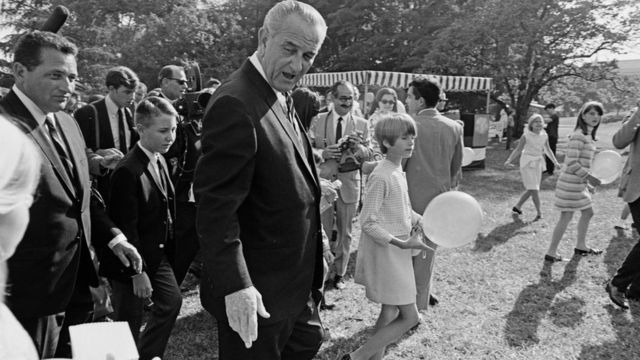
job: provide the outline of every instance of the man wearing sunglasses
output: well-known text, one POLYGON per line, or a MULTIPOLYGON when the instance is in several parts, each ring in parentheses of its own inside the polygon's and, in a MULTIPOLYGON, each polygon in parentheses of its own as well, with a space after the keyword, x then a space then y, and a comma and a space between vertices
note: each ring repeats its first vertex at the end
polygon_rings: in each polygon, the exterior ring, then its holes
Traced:
POLYGON ((158 76, 158 82, 161 88, 157 88, 149 92, 148 96, 155 96, 162 97, 174 102, 184 95, 188 87, 188 81, 183 67, 174 65, 167 65, 162 68, 158 76))

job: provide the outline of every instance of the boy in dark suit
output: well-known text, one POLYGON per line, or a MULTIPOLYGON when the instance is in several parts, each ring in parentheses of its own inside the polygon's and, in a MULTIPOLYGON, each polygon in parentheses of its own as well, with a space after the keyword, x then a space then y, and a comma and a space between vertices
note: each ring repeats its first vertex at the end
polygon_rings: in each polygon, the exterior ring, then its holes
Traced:
POLYGON ((181 293, 170 264, 173 260, 175 247, 173 232, 175 213, 174 189, 169 177, 166 163, 162 154, 167 152, 174 140, 177 123, 177 113, 168 100, 157 97, 149 97, 137 105, 135 119, 140 140, 127 154, 114 170, 111 180, 109 213, 114 221, 140 253, 143 259, 143 271, 139 275, 119 264, 114 257, 102 261, 100 273, 110 279, 112 284, 115 320, 128 321, 140 353, 140 359, 150 359, 156 356, 162 357, 168 340, 181 306, 181 293), (144 331, 139 335, 145 298, 150 298, 153 302, 150 318, 144 331))

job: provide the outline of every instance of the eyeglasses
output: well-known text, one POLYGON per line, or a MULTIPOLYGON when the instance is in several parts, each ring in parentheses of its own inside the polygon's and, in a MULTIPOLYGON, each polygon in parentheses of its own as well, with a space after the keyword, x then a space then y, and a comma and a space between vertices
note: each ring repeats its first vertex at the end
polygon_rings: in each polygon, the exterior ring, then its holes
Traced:
POLYGON ((178 84, 182 85, 186 85, 188 84, 188 80, 179 79, 175 78, 165 78, 171 80, 175 80, 178 84))
POLYGON ((385 105, 391 105, 395 103, 395 101, 393 100, 380 100, 380 104, 381 103, 385 105))
POLYGON ((352 97, 340 96, 342 97, 338 97, 338 100, 342 102, 348 102, 353 101, 353 97, 352 97))

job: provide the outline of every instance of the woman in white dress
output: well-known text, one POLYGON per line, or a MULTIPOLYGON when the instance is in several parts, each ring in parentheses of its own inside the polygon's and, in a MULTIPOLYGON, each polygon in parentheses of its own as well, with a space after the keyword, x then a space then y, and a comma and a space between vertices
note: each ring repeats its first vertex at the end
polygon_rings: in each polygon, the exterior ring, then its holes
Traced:
POLYGON ((3 302, 7 273, 7 266, 6 262, 13 254, 24 234, 29 220, 29 208, 33 200, 33 194, 39 179, 40 157, 31 141, 9 121, 0 115, 0 170, 0 224, 0 359, 19 359, 23 360, 38 359, 38 355, 30 337, 3 302))
POLYGON ((526 189, 515 206, 512 208, 512 212, 518 215, 522 214, 521 207, 530 196, 535 206, 537 213, 534 221, 538 220, 542 218, 539 195, 540 185, 542 177, 542 172, 546 170, 546 165, 544 157, 545 153, 558 167, 561 167, 551 150, 548 141, 548 137, 543 128, 543 117, 539 114, 535 114, 528 119, 527 126, 517 146, 513 151, 505 162, 505 166, 510 167, 513 159, 520 153, 520 159, 519 163, 522 181, 526 189))

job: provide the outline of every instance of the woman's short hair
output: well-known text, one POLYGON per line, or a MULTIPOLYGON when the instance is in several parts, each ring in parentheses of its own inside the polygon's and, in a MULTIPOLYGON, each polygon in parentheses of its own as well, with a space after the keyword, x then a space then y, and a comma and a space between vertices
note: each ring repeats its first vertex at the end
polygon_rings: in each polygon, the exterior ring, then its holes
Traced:
POLYGON ((374 136, 380 147, 382 153, 386 154, 388 150, 384 143, 385 139, 390 145, 394 145, 396 140, 400 137, 406 135, 410 135, 417 136, 417 129, 414 121, 409 115, 400 113, 392 113, 387 115, 383 115, 376 124, 374 130, 374 136))
MULTIPOLYGON (((588 135, 588 126, 584 120, 584 114, 588 112, 593 109, 595 109, 601 117, 604 113, 604 109, 603 105, 599 102, 595 101, 590 101, 585 103, 580 110, 576 123, 574 130, 580 129, 584 135, 588 135)), ((600 124, 599 122, 596 126, 594 126, 591 132, 591 136, 593 140, 596 140, 596 132, 600 124)))
POLYGON ((16 126, 20 126, 11 122, 0 114, 0 132, 1 136, 0 147, 0 188, 0 216, 9 212, 15 207, 25 201, 30 203, 33 199, 33 194, 39 181, 40 175, 41 158, 34 145, 24 133, 16 126))
POLYGON ((164 115, 172 115, 176 117, 179 116, 172 104, 167 100, 163 98, 155 96, 150 96, 141 101, 136 107, 135 114, 135 118, 134 116, 136 126, 140 126, 147 128, 152 125, 154 119, 159 116, 164 115))
POLYGON ((529 131, 533 131, 532 126, 533 121, 537 120, 538 118, 544 125, 544 120, 543 116, 537 113, 534 113, 527 121, 527 129, 528 127, 529 131))

